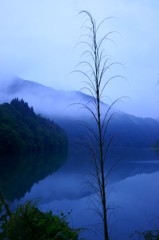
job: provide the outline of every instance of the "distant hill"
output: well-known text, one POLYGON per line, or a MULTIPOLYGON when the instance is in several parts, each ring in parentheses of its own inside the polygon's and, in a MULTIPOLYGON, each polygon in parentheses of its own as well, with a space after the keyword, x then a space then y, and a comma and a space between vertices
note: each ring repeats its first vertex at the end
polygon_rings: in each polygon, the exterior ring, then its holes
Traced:
MULTIPOLYGON (((77 142, 86 139, 88 134, 84 128, 82 128, 80 124, 75 123, 79 120, 85 121, 90 125, 94 127, 94 123, 87 111, 86 111, 77 103, 83 103, 85 104, 89 102, 91 98, 91 96, 75 91, 59 91, 49 87, 47 87, 38 83, 17 78, 5 87, 2 89, 0 89, 1 94, 0 101, 9 101, 13 98, 17 97, 22 98, 34 107, 35 112, 55 121, 62 127, 64 128, 68 135, 71 143, 77 142)), ((116 109, 113 110, 117 112, 110 124, 109 129, 109 135, 114 135, 114 139, 112 145, 116 147, 138 147, 143 148, 148 147, 154 144, 159 138, 159 121, 149 118, 141 118, 121 112, 116 109)), ((102 103, 102 114, 108 108, 108 104, 102 103)))
POLYGON ((26 153, 37 152, 45 150, 45 151, 60 152, 66 151, 67 147, 67 139, 66 135, 62 129, 52 121, 51 121, 40 116, 35 114, 33 107, 29 107, 27 103, 23 100, 19 100, 16 98, 9 103, 5 103, 0 106, 0 155, 26 153))

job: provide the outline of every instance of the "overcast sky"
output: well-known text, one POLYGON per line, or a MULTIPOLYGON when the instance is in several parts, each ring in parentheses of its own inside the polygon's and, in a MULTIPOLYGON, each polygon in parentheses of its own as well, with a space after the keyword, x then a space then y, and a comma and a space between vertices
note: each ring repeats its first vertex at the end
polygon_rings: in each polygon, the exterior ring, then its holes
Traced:
POLYGON ((81 76, 69 74, 80 60, 80 54, 84 50, 84 46, 74 48, 78 42, 82 32, 81 26, 83 22, 82 17, 77 13, 81 10, 89 10, 98 22, 107 17, 111 16, 115 17, 105 23, 103 30, 104 33, 114 30, 119 33, 112 36, 117 45, 111 44, 105 45, 106 51, 113 56, 113 61, 120 61, 124 66, 124 68, 112 70, 112 74, 123 74, 128 80, 118 80, 111 84, 105 93, 110 98, 105 100, 109 102, 117 97, 124 96, 129 96, 117 106, 121 109, 126 112, 145 117, 159 117, 159 86, 155 86, 159 78, 159 0, 153 0, 66 0, 4 0, 0 0, 0 79, 1 83, 10 76, 16 76, 41 83, 58 89, 71 90, 78 90, 83 87, 81 76))

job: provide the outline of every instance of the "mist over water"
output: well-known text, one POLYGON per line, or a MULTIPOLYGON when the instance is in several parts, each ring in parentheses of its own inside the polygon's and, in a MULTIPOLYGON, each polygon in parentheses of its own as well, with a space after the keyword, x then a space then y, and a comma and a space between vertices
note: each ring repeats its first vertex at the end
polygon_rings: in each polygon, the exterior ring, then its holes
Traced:
MULTIPOLYGON (((68 156, 49 156, 45 153, 40 156, 22 156, 8 159, 4 157, 0 162, 0 185, 6 190, 5 193, 13 210, 19 203, 24 203, 28 200, 38 201, 37 205, 43 211, 53 210, 53 214, 60 214, 62 210, 68 218, 69 223, 72 228, 82 228, 80 236, 92 240, 103 240, 102 234, 103 228, 101 220, 94 208, 94 203, 100 208, 95 191, 88 185, 88 181, 94 182, 89 173, 93 168, 91 155, 87 151, 82 149, 80 144, 88 143, 90 135, 78 122, 83 121, 87 123, 94 129, 94 122, 91 115, 84 109, 86 105, 94 107, 90 102, 91 97, 78 91, 66 91, 64 90, 81 89, 85 84, 81 75, 68 76, 80 59, 81 53, 86 50, 82 44, 77 51, 72 51, 74 47, 84 32, 80 27, 82 22, 77 13, 82 9, 87 10, 94 16, 98 23, 107 16, 109 18, 98 33, 104 33, 114 32, 112 38, 114 45, 109 40, 104 46, 107 56, 112 58, 113 62, 121 62, 125 68, 114 67, 107 73, 106 77, 121 75, 129 79, 125 81, 112 81, 103 93, 108 97, 101 99, 106 102, 101 104, 101 114, 102 120, 112 100, 122 96, 129 96, 111 110, 116 113, 109 126, 108 137, 113 134, 112 150, 108 156, 105 168, 106 174, 113 164, 117 162, 111 173, 107 188, 110 192, 108 202, 112 209, 109 213, 108 221, 111 240, 128 240, 130 234, 136 230, 140 232, 151 229, 159 229, 159 154, 156 149, 159 133, 159 121, 152 119, 158 117, 158 88, 156 84, 158 77, 159 50, 158 46, 159 38, 158 30, 159 10, 159 1, 127 1, 123 0, 117 1, 66 1, 34 1, 6 0, 0 2, 0 82, 0 103, 9 102, 14 98, 22 99, 34 108, 35 113, 54 121, 62 127, 68 136, 69 148, 68 156), (20 77, 32 80, 32 81, 23 80, 20 77), (53 88, 47 87, 43 85, 53 86, 53 88)), ((88 68, 83 68, 86 73, 88 68)), ((133 238, 138 240, 138 235, 133 238)))
MULTIPOLYGON (((75 126, 75 122, 82 121, 86 122, 94 128, 95 122, 92 116, 88 110, 87 112, 86 106, 90 107, 90 108, 94 107, 92 101, 92 97, 83 93, 74 91, 62 91, 56 90, 34 82, 28 81, 19 78, 15 78, 9 85, 6 85, 6 87, 2 86, 0 88, 3 88, 2 93, 0 97, 0 101, 4 102, 8 102, 14 98, 24 99, 24 101, 28 102, 29 106, 33 106, 35 112, 41 115, 54 121, 62 127, 70 137, 75 143, 75 138, 79 138, 79 133, 82 131, 81 125, 75 126), (71 130, 73 132, 70 134, 71 130)), ((115 112, 115 113, 109 126, 110 132, 115 135, 115 139, 114 144, 120 146, 124 146, 128 147, 132 146, 139 147, 147 147, 154 144, 157 141, 159 133, 159 122, 149 118, 139 118, 122 112, 115 108, 112 108, 109 114, 115 112)), ((103 118, 109 106, 102 102, 101 105, 101 117, 103 118)), ((84 139, 82 135, 80 138, 84 139)))
MULTIPOLYGON (((72 227, 84 228, 85 230, 81 232, 81 236, 83 236, 87 239, 102 239, 102 223, 97 213, 91 210, 97 197, 93 189, 88 186, 88 180, 95 181, 90 178, 89 174, 93 167, 91 156, 88 152, 81 147, 80 143, 87 139, 88 135, 80 126, 73 123, 79 120, 85 120, 90 124, 92 124, 90 115, 82 108, 81 109, 78 103, 87 104, 90 100, 90 96, 74 91, 69 92, 59 91, 33 82, 16 79, 11 82, 0 86, 2 94, 0 100, 9 102, 13 98, 22 98, 28 102, 29 106, 33 106, 35 112, 51 119, 63 126, 69 137, 69 153, 66 163, 57 171, 52 173, 48 168, 48 174, 42 174, 43 166, 45 162, 45 155, 41 163, 40 172, 37 165, 37 176, 34 178, 31 164, 29 167, 28 176, 26 170, 26 178, 21 181, 21 189, 25 185, 26 192, 22 191, 23 195, 17 197, 10 205, 14 208, 19 202, 23 203, 28 200, 35 201, 39 201, 38 206, 41 210, 46 211, 52 210, 59 215, 62 210, 66 215, 71 212, 68 219, 72 227), (27 177, 34 179, 27 189, 27 177)), ((146 148, 155 143, 159 135, 159 123, 152 119, 144 119, 123 113, 119 111, 110 128, 112 132, 117 133, 106 166, 105 171, 107 171, 117 160, 118 162, 112 172, 108 187, 112 190, 108 201, 113 209, 110 213, 109 225, 111 230, 110 236, 114 239, 123 239, 127 240, 129 235, 136 230, 146 230, 154 228, 150 223, 153 218, 157 217, 159 194, 158 196, 159 164, 159 157, 158 153, 146 148), (115 146, 119 147, 113 148, 115 146)), ((102 103, 103 111, 107 109, 109 105, 102 103)), ((25 163, 27 167, 27 159, 25 163)))

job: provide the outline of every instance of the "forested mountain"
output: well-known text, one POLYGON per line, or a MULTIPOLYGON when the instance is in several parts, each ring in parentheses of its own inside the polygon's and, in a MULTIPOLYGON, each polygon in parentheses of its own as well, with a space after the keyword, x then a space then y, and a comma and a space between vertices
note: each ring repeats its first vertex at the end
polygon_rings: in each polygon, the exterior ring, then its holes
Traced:
POLYGON ((62 129, 52 121, 51 121, 40 116, 35 114, 33 107, 29 107, 27 103, 23 100, 18 100, 18 98, 14 98, 10 103, 5 103, 0 106, 0 154, 2 155, 10 154, 29 153, 39 151, 50 151, 54 152, 61 151, 66 151, 67 147, 67 139, 66 135, 62 129))
MULTIPOLYGON (((77 124, 77 121, 81 120, 88 123, 92 128, 94 123, 88 113, 88 112, 81 108, 81 107, 78 103, 86 104, 90 102, 91 96, 82 93, 77 91, 60 91, 31 81, 25 80, 19 78, 15 78, 14 80, 9 83, 5 86, 0 86, 0 93, 1 91, 0 100, 1 102, 8 101, 16 97, 25 99, 28 103, 34 107, 35 112, 43 116, 56 121, 66 132, 71 142, 78 142, 84 139, 85 135, 87 139, 86 129, 82 128, 81 125, 77 124)), ((109 126, 109 134, 114 136, 113 140, 112 145, 116 147, 138 147, 143 148, 148 147, 154 145, 159 138, 159 121, 151 118, 142 118, 121 112, 116 109, 112 110, 117 112, 111 122, 109 126)), ((102 114, 107 108, 108 110, 108 105, 102 102, 102 114)))

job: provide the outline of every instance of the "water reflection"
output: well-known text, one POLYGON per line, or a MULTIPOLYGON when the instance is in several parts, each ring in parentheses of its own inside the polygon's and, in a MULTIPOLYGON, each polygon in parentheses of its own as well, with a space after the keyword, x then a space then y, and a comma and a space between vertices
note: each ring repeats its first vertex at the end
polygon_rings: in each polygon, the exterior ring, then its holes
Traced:
MULTIPOLYGON (((111 239, 129 239, 129 235, 136 230, 142 231, 142 230, 151 228, 147 216, 149 216, 149 220, 153 217, 158 210, 159 193, 158 195, 159 169, 159 157, 155 152, 148 149, 130 149, 126 151, 123 149, 112 149, 110 161, 107 166, 111 166, 112 163, 119 159, 120 160, 113 170, 111 176, 111 184, 112 192, 109 201, 120 208, 115 208, 112 213, 109 223, 112 230, 111 235, 111 239)), ((95 193, 88 186, 86 180, 87 174, 92 167, 91 163, 90 154, 80 148, 72 148, 66 164, 58 171, 33 186, 29 194, 28 192, 21 201, 24 202, 29 199, 37 200, 37 197, 40 201, 38 206, 44 211, 53 210, 53 212, 58 214, 62 211, 67 214, 68 211, 71 211, 71 215, 70 224, 74 227, 83 227, 87 230, 80 234, 86 239, 103 239, 101 232, 102 224, 100 219, 96 213, 90 210, 93 206, 94 202, 90 201, 90 197, 95 199, 96 197, 95 193)))
MULTIPOLYGON (((41 203, 46 203, 50 201, 67 199, 70 200, 79 199, 93 194, 93 190, 88 186, 87 181, 90 177, 89 173, 93 169, 91 160, 89 152, 81 149, 71 149, 67 160, 63 166, 59 170, 48 176, 44 179, 38 182, 36 180, 35 182, 30 191, 31 192, 26 193, 25 198, 33 199, 36 200, 37 198, 40 199, 41 203)), ((139 175, 145 174, 149 174, 154 173, 159 171, 159 156, 151 150, 147 149, 141 150, 137 149, 129 150, 126 156, 126 152, 115 149, 113 154, 111 160, 106 167, 109 169, 116 160, 118 156, 121 160, 115 166, 112 171, 110 176, 110 180, 109 184, 119 183, 125 179, 139 175), (123 152, 126 158, 122 158, 123 152)), ((40 169, 41 174, 44 169, 40 169)))
POLYGON ((67 157, 66 153, 52 153, 48 152, 48 153, 41 152, 39 153, 38 153, 26 156, 5 156, 1 157, 0 162, 0 187, 6 199, 10 200, 14 200, 16 198, 20 199, 19 198, 23 197, 26 192, 30 190, 33 184, 44 178, 53 172, 57 171, 64 163, 67 157))
MULTIPOLYGON (((116 207, 113 211, 109 223, 112 230, 111 235, 111 239, 122 239, 128 240, 130 234, 136 230, 142 231, 143 230, 151 229, 150 221, 154 217, 156 217, 159 210, 158 204, 159 200, 159 155, 150 149, 112 149, 111 155, 108 158, 109 160, 106 167, 110 167, 116 160, 120 160, 111 173, 111 185, 112 191, 109 200, 116 207)), ((92 162, 89 152, 79 147, 71 147, 68 155, 68 159, 62 167, 53 173, 51 171, 49 166, 46 166, 48 173, 44 180, 42 176, 45 164, 41 164, 39 163, 30 170, 26 172, 27 176, 32 171, 36 175, 40 175, 42 180, 35 180, 33 185, 31 188, 20 201, 23 203, 27 200, 39 200, 38 207, 44 211, 53 210, 53 213, 59 214, 62 210, 66 215, 68 211, 71 211, 71 218, 69 220, 72 227, 83 227, 86 229, 90 229, 90 231, 85 231, 80 235, 87 239, 103 239, 101 234, 96 230, 102 227, 102 224, 96 213, 90 210, 93 206, 93 202, 89 200, 91 196, 95 200, 96 196, 92 189, 88 186, 86 181, 88 176, 87 174, 92 168, 92 162)), ((14 208, 18 201, 14 201, 13 206, 14 208)), ((25 181, 31 181, 27 177, 25 181)), ((23 179, 23 174, 20 178, 23 179)), ((18 188, 23 187, 19 185, 18 188)), ((26 165, 22 168, 23 170, 26 165)))

